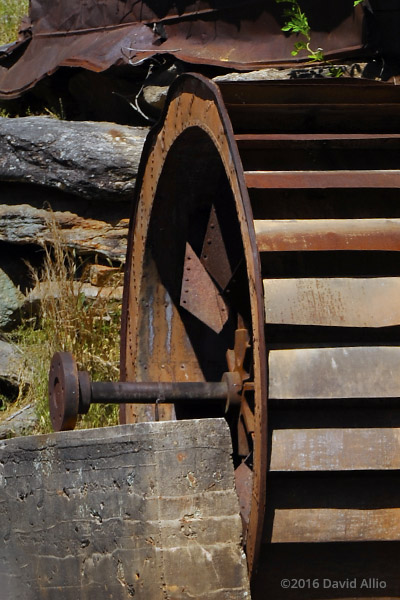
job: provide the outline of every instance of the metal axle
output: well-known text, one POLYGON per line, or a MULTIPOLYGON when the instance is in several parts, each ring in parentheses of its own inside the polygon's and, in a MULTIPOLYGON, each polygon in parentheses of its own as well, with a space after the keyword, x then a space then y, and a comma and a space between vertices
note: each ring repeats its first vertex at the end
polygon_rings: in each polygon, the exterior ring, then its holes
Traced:
POLYGON ((85 371, 78 371, 74 356, 67 352, 59 352, 54 355, 51 363, 49 375, 49 402, 51 421, 55 431, 69 430, 75 427, 78 414, 84 414, 88 412, 91 404, 98 403, 136 404, 167 403, 206 401, 225 403, 225 411, 231 404, 240 404, 240 394, 242 387, 240 376, 236 373, 226 372, 220 382, 92 382, 89 373, 85 371))
POLYGON ((150 403, 155 402, 164 403, 187 402, 201 400, 205 400, 222 401, 226 400, 228 392, 228 386, 226 382, 181 382, 177 383, 169 382, 91 382, 91 394, 89 404, 94 403, 150 403))

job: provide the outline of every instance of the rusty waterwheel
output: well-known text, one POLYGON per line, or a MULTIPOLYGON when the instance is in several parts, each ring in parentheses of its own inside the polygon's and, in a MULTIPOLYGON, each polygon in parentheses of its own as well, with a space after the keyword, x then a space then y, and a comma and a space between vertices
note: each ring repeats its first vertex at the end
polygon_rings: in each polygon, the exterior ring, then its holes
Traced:
MULTIPOLYGON (((235 373, 241 383, 241 403, 227 411, 235 448, 235 464, 245 530, 248 561, 251 567, 259 546, 264 510, 266 463, 266 405, 266 373, 261 275, 250 205, 231 126, 217 88, 201 76, 184 76, 171 92, 165 116, 159 128, 148 138, 144 149, 137 193, 137 206, 130 231, 123 313, 121 356, 121 376, 126 381, 213 382, 220 380, 226 371, 235 373)), ((203 401, 188 409, 177 406, 125 405, 122 410, 122 422, 133 422, 141 420, 224 416, 225 407, 203 401)))
MULTIPOLYGON (((397 447, 397 419, 392 398, 400 394, 397 371, 400 366, 397 253, 400 248, 400 213, 395 195, 400 184, 397 155, 400 144, 400 110, 397 90, 392 86, 356 81, 324 81, 213 83, 197 75, 185 75, 172 87, 161 123, 150 135, 144 150, 130 235, 125 289, 121 373, 124 380, 218 381, 226 370, 241 376, 240 406, 231 406, 226 416, 232 431, 237 488, 241 504, 246 551, 255 597, 286 597, 279 583, 282 577, 346 578, 346 570, 341 561, 345 556, 350 576, 359 577, 376 563, 392 578, 395 556, 399 557, 400 515, 396 498, 376 492, 380 484, 393 489, 398 459, 389 459, 385 449, 397 447)), ((154 406, 124 406, 122 422, 159 418, 188 418, 221 415, 221 408, 203 402, 185 411, 177 406, 155 412, 154 406)), ((291 592, 300 598, 330 597, 331 591, 316 588, 291 592)))
POLYGON ((121 402, 121 423, 149 420, 225 417, 230 426, 237 488, 243 521, 244 542, 255 599, 310 599, 399 597, 400 521, 400 419, 398 410, 400 394, 400 266, 400 205, 399 201, 400 99, 397 86, 350 80, 280 81, 213 83, 198 75, 184 75, 171 87, 161 123, 151 132, 144 147, 130 228, 124 291, 121 348, 121 383, 92 383, 84 372, 79 374, 68 356, 54 356, 50 383, 55 428, 73 427, 77 412, 85 412, 92 402, 121 402), (59 385, 69 373, 70 386, 65 390, 59 385))

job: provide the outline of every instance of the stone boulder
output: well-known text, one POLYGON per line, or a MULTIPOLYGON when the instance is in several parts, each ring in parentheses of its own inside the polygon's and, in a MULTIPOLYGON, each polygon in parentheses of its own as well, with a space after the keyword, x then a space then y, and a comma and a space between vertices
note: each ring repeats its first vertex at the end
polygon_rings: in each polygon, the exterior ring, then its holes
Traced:
POLYGON ((9 330, 17 322, 19 310, 24 302, 24 295, 23 295, 4 271, 0 268, 0 330, 9 330))
POLYGON ((0 393, 7 393, 17 394, 20 385, 24 362, 22 354, 16 346, 0 339, 0 393))
POLYGON ((40 116, 12 119, 0 117, 0 181, 22 182, 54 188, 86 198, 98 200, 112 196, 123 197, 127 200, 131 199, 136 177, 143 144, 148 131, 147 127, 130 127, 107 123, 83 122, 71 122, 40 116))

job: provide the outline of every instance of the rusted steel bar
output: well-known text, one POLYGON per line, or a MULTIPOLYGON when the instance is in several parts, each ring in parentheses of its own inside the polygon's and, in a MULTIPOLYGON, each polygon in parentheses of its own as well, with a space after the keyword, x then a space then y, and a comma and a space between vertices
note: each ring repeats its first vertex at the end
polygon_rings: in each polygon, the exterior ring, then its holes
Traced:
POLYGON ((246 185, 250 188, 291 189, 322 189, 361 188, 395 188, 400 187, 400 170, 382 170, 378 171, 364 170, 339 170, 335 171, 245 171, 245 177, 246 185))
POLYGON ((316 251, 351 250, 400 251, 400 219, 318 219, 308 220, 254 220, 258 248, 260 252, 273 251, 316 251))
POLYGON ((139 403, 148 403, 157 402, 162 403, 189 402, 202 400, 213 401, 226 401, 228 390, 228 385, 224 382, 114 382, 91 382, 91 398, 90 403, 139 403))

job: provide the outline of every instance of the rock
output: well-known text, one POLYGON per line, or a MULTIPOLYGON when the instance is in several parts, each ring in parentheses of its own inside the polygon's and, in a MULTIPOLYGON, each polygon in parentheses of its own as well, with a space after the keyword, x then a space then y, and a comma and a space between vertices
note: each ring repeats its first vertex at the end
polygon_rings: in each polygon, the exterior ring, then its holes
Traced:
MULTIPOLYGON (((26 314, 36 314, 40 307, 41 302, 45 299, 49 300, 51 298, 56 299, 72 291, 70 287, 66 289, 65 285, 56 281, 48 283, 40 283, 35 286, 26 297, 21 310, 26 314)), ((82 295, 87 299, 93 300, 98 297, 100 297, 110 301, 121 302, 123 295, 123 286, 106 286, 98 287, 88 283, 82 283, 78 281, 72 283, 72 287, 74 295, 82 295)))
POLYGON ((13 394, 18 393, 24 361, 23 360, 22 354, 15 345, 9 343, 3 340, 0 340, 0 391, 10 392, 10 389, 13 394))
POLYGON ((120 269, 116 267, 112 267, 104 265, 95 264, 90 267, 89 277, 90 283, 94 286, 102 287, 110 283, 110 280, 118 277, 122 284, 123 282, 123 273, 120 269))
POLYGON ((224 419, 196 419, 184 421, 152 422, 16 438, 0 442, 0 478, 4 491, 1 498, 2 538, 0 561, 1 598, 24 600, 43 598, 66 600, 108 598, 115 600, 190 600, 250 600, 250 594, 245 555, 241 544, 242 528, 234 480, 230 431, 224 419))
POLYGON ((4 271, 0 269, 0 329, 4 330, 8 330, 18 321, 18 312, 24 301, 24 296, 15 286, 12 281, 4 271))
POLYGON ((277 68, 274 67, 247 72, 234 72, 212 78, 216 83, 225 82, 230 82, 270 80, 282 80, 328 78, 333 78, 335 72, 331 69, 341 69, 344 77, 362 77, 368 63, 356 63, 352 64, 341 64, 326 66, 320 65, 316 66, 312 66, 277 68))
POLYGON ((41 268, 43 260, 43 252, 36 246, 19 245, 0 241, 0 268, 8 277, 12 282, 15 288, 20 291, 24 296, 32 287, 32 269, 37 270, 41 268))
POLYGON ((144 86, 143 93, 143 100, 145 104, 157 111, 161 111, 165 103, 166 98, 169 87, 167 86, 149 86, 144 86))
POLYGON ((10 438, 16 436, 25 435, 29 433, 34 429, 38 422, 38 418, 34 407, 30 403, 5 419, 3 423, 0 424, 0 439, 10 438))
POLYGON ((121 302, 123 295, 123 286, 103 286, 99 287, 92 285, 88 283, 80 284, 78 283, 76 287, 77 292, 84 295, 88 299, 93 299, 99 297, 107 299, 107 300, 121 302))
POLYGON ((19 244, 35 244, 40 245, 54 243, 55 236, 59 236, 60 241, 68 247, 76 249, 81 253, 95 253, 122 262, 125 258, 129 219, 122 219, 114 225, 103 221, 92 219, 86 219, 68 211, 56 211, 52 213, 43 209, 38 209, 29 205, 0 205, 0 241, 4 241, 19 244), (59 228, 60 232, 54 231, 54 223, 59 228))
POLYGON ((138 105, 140 105, 140 111, 149 121, 158 119, 165 103, 169 87, 178 76, 185 71, 185 65, 179 61, 176 61, 167 67, 163 65, 158 68, 152 66, 144 82, 141 90, 137 98, 138 105))
POLYGON ((131 200, 143 144, 148 131, 146 127, 135 127, 122 126, 111 123, 79 122, 69 122, 46 117, 25 117, 12 119, 0 117, 0 180, 18 182, 23 182, 50 187, 72 193, 79 196, 98 200, 115 196, 131 200))

